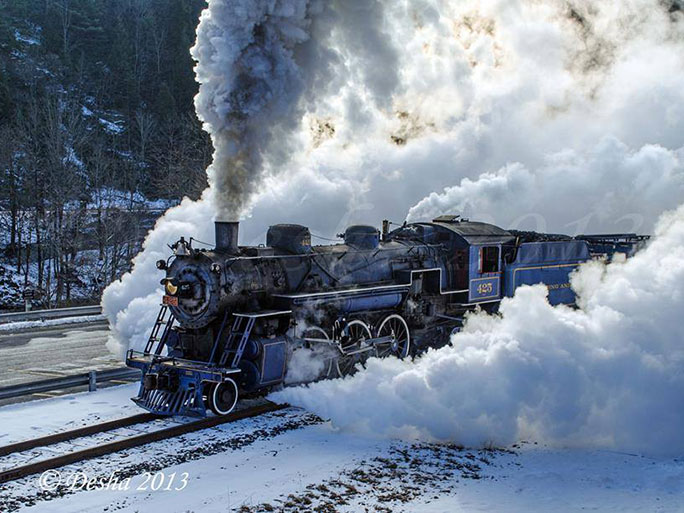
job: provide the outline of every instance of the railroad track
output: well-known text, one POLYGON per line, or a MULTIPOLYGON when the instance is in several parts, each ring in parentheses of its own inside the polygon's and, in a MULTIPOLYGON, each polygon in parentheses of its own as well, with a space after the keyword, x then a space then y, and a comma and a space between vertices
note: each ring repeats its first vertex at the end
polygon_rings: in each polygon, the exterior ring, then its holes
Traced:
MULTIPOLYGON (((117 452, 201 430, 283 409, 289 406, 269 402, 264 404, 239 410, 225 416, 205 418, 117 440, 14 467, 0 472, 0 484, 5 483, 48 470, 117 452)), ((124 418, 11 444, 0 448, 0 457, 21 453, 36 448, 48 447, 57 443, 74 440, 124 427, 140 424, 164 418, 151 414, 141 414, 124 418)))

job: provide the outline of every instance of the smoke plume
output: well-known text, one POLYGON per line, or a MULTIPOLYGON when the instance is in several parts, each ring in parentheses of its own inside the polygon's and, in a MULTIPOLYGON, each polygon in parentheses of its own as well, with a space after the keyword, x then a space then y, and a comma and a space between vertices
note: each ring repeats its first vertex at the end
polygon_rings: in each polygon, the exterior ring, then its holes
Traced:
POLYGON ((238 220, 270 164, 263 156, 268 153, 270 142, 275 138, 280 138, 279 144, 286 144, 292 137, 301 113, 297 102, 304 89, 302 70, 296 56, 302 45, 309 40, 310 15, 318 3, 307 0, 246 0, 230 2, 213 0, 201 14, 196 43, 190 52, 197 63, 195 71, 200 88, 195 100, 197 114, 212 139, 215 150, 212 163, 207 171, 218 217, 230 220, 238 220))
POLYGON ((409 2, 354 0, 321 2, 209 0, 193 51, 201 90, 197 100, 198 112, 214 139, 217 154, 210 173, 211 187, 200 202, 186 202, 160 220, 130 272, 106 290, 102 302, 113 329, 109 347, 121 352, 144 341, 151 328, 161 292, 155 260, 168 256, 167 245, 182 235, 212 241, 211 217, 233 218, 242 213, 241 243, 260 244, 270 223, 293 222, 309 226, 314 234, 330 238, 352 223, 377 224, 383 219, 425 218, 448 210, 508 227, 566 232, 651 231, 659 214, 682 203, 684 128, 684 13, 661 0, 627 0, 621 3, 541 0, 424 0, 409 2))
POLYGON ((512 299, 502 301, 500 316, 471 315, 461 333, 452 336, 451 346, 431 351, 413 362, 394 359, 368 361, 367 369, 347 378, 288 389, 272 395, 274 399, 300 405, 324 417, 340 428, 374 434, 448 440, 471 446, 506 445, 523 438, 559 445, 593 446, 642 451, 651 454, 684 455, 684 323, 680 322, 684 307, 684 206, 661 217, 652 243, 633 258, 608 264, 594 262, 584 265, 571 279, 579 298, 580 309, 549 306, 544 285, 520 288, 512 299))

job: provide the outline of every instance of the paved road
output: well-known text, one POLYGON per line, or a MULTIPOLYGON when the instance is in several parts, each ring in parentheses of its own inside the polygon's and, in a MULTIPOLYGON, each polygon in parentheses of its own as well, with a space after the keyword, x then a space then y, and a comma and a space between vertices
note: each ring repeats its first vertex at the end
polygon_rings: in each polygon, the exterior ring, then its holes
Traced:
POLYGON ((112 355, 105 347, 109 330, 106 323, 101 322, 95 324, 57 327, 14 334, 0 334, 0 387, 58 376, 84 372, 93 369, 120 367, 123 363, 112 355))

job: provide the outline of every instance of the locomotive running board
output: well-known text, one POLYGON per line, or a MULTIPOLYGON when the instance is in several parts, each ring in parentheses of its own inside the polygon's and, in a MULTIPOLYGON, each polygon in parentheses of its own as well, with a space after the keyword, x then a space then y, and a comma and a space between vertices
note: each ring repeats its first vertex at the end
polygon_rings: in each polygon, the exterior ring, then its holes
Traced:
POLYGON ((235 374, 241 372, 240 369, 231 368, 208 367, 208 362, 204 361, 190 360, 174 357, 165 357, 133 350, 128 350, 126 361, 138 365, 127 365, 131 367, 141 368, 142 365, 157 365, 180 371, 195 371, 204 370, 209 373, 213 373, 217 376, 235 374))
POLYGON ((475 306, 485 304, 500 302, 502 298, 496 298, 498 299, 494 299, 485 301, 462 303, 455 305, 456 306, 460 306, 464 307, 475 306))

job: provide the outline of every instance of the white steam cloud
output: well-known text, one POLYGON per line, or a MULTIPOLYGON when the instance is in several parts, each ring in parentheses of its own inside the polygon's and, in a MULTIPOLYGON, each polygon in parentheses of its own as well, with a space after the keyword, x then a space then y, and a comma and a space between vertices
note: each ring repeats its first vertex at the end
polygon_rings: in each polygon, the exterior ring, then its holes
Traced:
POLYGON ((246 227, 251 241, 260 241, 265 225, 285 220, 309 225, 313 233, 330 236, 352 223, 378 224, 383 217, 402 222, 412 204, 412 219, 456 208, 465 216, 528 229, 543 228, 556 232, 650 231, 661 211, 678 206, 684 196, 682 158, 684 143, 684 15, 659 0, 630 0, 625 2, 483 1, 372 2, 373 13, 360 16, 355 2, 331 3, 335 17, 320 18, 313 26, 317 46, 341 57, 328 59, 325 70, 335 77, 310 93, 299 135, 305 150, 294 152, 280 175, 268 178, 257 194, 246 227), (369 52, 370 41, 353 42, 348 34, 369 34, 384 43, 377 51, 369 52), (377 69, 391 80, 374 80, 377 69))
POLYGON ((446 188, 441 194, 432 193, 409 210, 408 221, 415 221, 434 218, 442 214, 452 212, 473 212, 476 219, 498 223, 511 228, 527 227, 543 233, 551 229, 562 229, 566 233, 577 235, 599 227, 624 232, 636 232, 652 228, 652 222, 662 211, 664 205, 670 207, 678 205, 684 198, 684 148, 674 151, 655 145, 646 145, 634 152, 615 138, 608 137, 600 141, 587 155, 568 150, 546 156, 539 168, 531 170, 519 163, 507 165, 494 173, 484 173, 476 179, 462 178, 460 185, 446 188), (547 221, 549 212, 553 212, 550 227, 547 221))
POLYGON ((338 427, 374 434, 408 436, 455 441, 469 446, 506 445, 525 437, 554 444, 607 447, 673 455, 684 455, 684 323, 680 322, 684 308, 684 206, 661 217, 653 243, 631 259, 605 265, 597 261, 584 265, 573 277, 572 286, 578 292, 580 309, 549 306, 545 286, 522 287, 513 298, 502 301, 500 317, 481 314, 470 316, 462 332, 451 337, 452 346, 430 351, 413 362, 394 359, 369 359, 367 369, 343 380, 325 381, 272 394, 275 399, 303 406, 328 419, 338 427))
POLYGON ((181 235, 212 241, 212 218, 242 215, 241 243, 262 243, 269 223, 296 222, 310 226, 312 233, 329 237, 353 223, 378 224, 382 218, 403 221, 412 205, 411 219, 449 210, 502 225, 562 232, 651 231, 659 213, 682 202, 684 127, 684 15, 661 0, 627 0, 621 3, 541 0, 426 0, 399 2, 373 0, 318 1, 209 1, 199 28, 194 53, 200 90, 196 106, 216 145, 215 162, 209 171, 211 187, 200 202, 187 202, 167 214, 148 237, 143 253, 135 259, 133 271, 107 289, 102 302, 113 329, 109 347, 121 353, 129 347, 139 347, 149 334, 161 294, 155 261, 170 254, 166 245, 181 235))
POLYGON ((160 284, 161 274, 156 268, 156 261, 168 259, 170 252, 167 244, 190 234, 200 240, 210 240, 213 236, 213 226, 209 221, 214 214, 213 205, 206 191, 201 201, 195 202, 185 199, 180 205, 169 210, 157 222, 154 229, 149 233, 144 243, 143 250, 133 259, 133 271, 124 275, 120 281, 114 282, 104 290, 102 301, 103 313, 109 320, 111 332, 107 344, 109 350, 123 358, 127 349, 143 350, 159 310, 163 289, 160 284))

